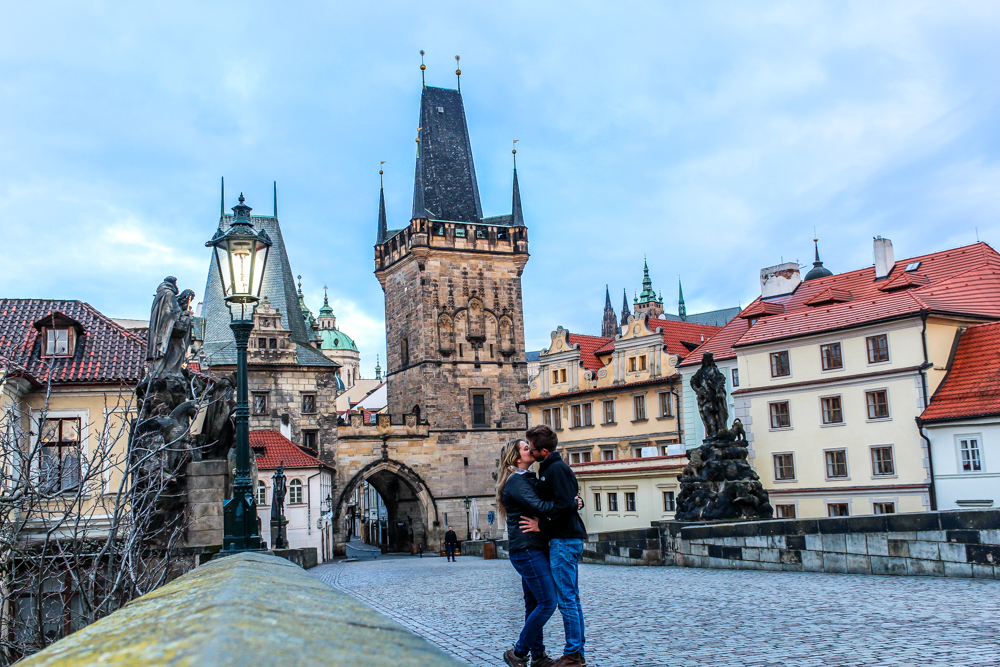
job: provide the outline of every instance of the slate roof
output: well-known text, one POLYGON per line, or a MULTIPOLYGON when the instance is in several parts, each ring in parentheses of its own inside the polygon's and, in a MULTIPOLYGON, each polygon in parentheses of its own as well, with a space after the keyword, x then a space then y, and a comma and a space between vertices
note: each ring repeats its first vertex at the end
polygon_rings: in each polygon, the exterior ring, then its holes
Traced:
POLYGON ((540 351, 526 351, 525 358, 526 362, 536 362, 540 360, 540 351))
POLYGON ((461 93, 456 90, 432 87, 424 87, 422 92, 418 125, 421 129, 419 135, 420 140, 415 168, 414 196, 412 217, 464 222, 479 222, 483 215, 464 106, 461 93))
MULTIPOLYGON (((268 257, 261 293, 261 297, 267 296, 272 307, 279 309, 282 327, 291 331, 290 338, 297 346, 297 363, 301 365, 338 367, 338 365, 313 347, 310 333, 307 329, 279 223, 275 216, 249 216, 255 229, 264 228, 272 242, 268 257)), ((236 361, 235 341, 230 327, 231 317, 223 297, 223 291, 214 252, 212 251, 201 316, 204 320, 204 342, 200 353, 213 365, 234 365, 236 361)), ((234 217, 227 215, 222 218, 221 224, 230 225, 234 217)))
MULTIPOLYGON (((706 341, 713 335, 720 331, 720 327, 680 321, 651 318, 647 321, 649 328, 654 331, 658 328, 662 328, 663 339, 669 353, 678 355, 683 359, 691 353, 691 346, 696 347, 703 343, 703 337, 706 341)), ((615 341, 611 340, 596 351, 595 355, 603 355, 612 353, 615 348, 615 341)))
POLYGON ((46 383, 51 378, 52 384, 89 383, 136 383, 145 375, 146 359, 145 339, 127 330, 86 302, 73 300, 23 299, 0 299, 0 356, 26 371, 35 383, 46 383), (79 324, 80 330, 73 357, 41 358, 43 341, 35 323, 59 314, 79 324))
POLYGON ((271 430, 255 430, 250 432, 250 445, 254 452, 258 469, 265 469, 270 470, 277 469, 281 464, 286 469, 303 468, 330 467, 307 451, 308 448, 298 446, 283 436, 280 432, 271 430))
POLYGON ((932 397, 930 403, 921 416, 923 421, 937 421, 993 415, 1000 415, 1000 322, 968 327, 961 335, 946 377, 932 397))
POLYGON ((923 311, 988 318, 1000 318, 1000 254, 984 242, 897 261, 886 279, 876 280, 874 267, 814 279, 800 284, 792 294, 765 300, 758 298, 709 342, 686 359, 683 366, 700 363, 702 351, 714 351, 717 360, 735 357, 734 348, 916 315, 923 311), (782 312, 761 317, 752 327, 748 327, 748 312, 782 312), (905 267, 919 262, 916 271, 906 272, 905 267), (827 295, 834 295, 847 300, 831 302, 827 295))

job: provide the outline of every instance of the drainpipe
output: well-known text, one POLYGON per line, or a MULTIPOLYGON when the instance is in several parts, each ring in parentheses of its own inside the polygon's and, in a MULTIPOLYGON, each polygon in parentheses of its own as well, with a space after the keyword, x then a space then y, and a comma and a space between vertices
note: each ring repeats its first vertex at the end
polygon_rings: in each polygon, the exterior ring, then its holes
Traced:
POLYGON ((672 388, 670 392, 675 399, 676 411, 677 429, 680 435, 681 444, 686 448, 686 445, 683 427, 681 402, 679 394, 672 388))
POLYGON ((524 430, 527 431, 528 425, 529 415, 527 411, 521 412, 520 407, 527 407, 522 404, 516 404, 516 413, 524 415, 524 430))
POLYGON ((307 488, 307 535, 311 535, 311 479, 318 476, 323 472, 321 470, 315 474, 308 477, 306 486, 307 488))
MULTIPOLYGON (((928 311, 922 309, 920 312, 922 327, 921 333, 924 362, 919 370, 922 386, 924 410, 929 406, 928 387, 926 368, 931 365, 929 361, 926 335, 928 311)), ((936 488, 931 445, 929 438, 924 432, 922 419, 917 415, 916 420, 918 432, 927 443, 928 465, 928 471, 930 478, 929 492, 930 508, 932 512, 937 510, 936 488)))

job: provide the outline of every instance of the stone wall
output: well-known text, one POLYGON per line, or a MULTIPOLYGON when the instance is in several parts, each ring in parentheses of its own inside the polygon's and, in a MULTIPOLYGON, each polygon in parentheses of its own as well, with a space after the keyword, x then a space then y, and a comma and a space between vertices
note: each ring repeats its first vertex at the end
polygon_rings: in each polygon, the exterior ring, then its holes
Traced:
POLYGON ((796 520, 792 519, 707 525, 694 525, 677 522, 658 522, 665 562, 691 567, 895 575, 920 575, 987 578, 1000 578, 1000 510, 960 511, 935 512, 796 520))
POLYGON ((581 562, 596 564, 632 565, 651 566, 664 564, 659 528, 636 529, 589 534, 585 543, 581 562))
POLYGON ((186 500, 185 507, 187 527, 185 546, 192 552, 199 553, 210 547, 221 547, 224 535, 223 516, 223 503, 231 494, 231 483, 228 476, 227 461, 223 460, 188 462, 185 470, 186 500))

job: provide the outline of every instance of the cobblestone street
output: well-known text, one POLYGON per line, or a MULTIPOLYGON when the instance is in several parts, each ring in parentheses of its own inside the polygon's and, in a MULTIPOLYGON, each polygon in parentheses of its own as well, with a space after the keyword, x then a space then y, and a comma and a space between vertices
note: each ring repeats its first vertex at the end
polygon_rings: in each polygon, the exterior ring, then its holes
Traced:
MULTIPOLYGON (((929 665, 994 666, 1000 663, 1000 581, 672 568, 582 565, 581 588, 587 624, 587 655, 589 667, 708 666, 784 666, 929 665)), ((350 594, 471 665, 503 665, 501 655, 518 634, 523 613, 519 579, 508 561, 461 557, 452 564, 439 557, 390 556, 356 562, 323 565, 309 571, 327 583, 350 594)), ((546 628, 546 644, 553 657, 562 653, 562 619, 557 611, 546 628)))

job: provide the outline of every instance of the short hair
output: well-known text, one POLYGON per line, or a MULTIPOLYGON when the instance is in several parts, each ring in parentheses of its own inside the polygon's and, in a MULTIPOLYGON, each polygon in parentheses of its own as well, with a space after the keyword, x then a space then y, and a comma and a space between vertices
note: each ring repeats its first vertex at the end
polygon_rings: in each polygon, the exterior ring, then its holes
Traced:
POLYGON ((541 424, 528 429, 526 436, 532 449, 540 451, 543 450, 554 452, 558 450, 558 438, 556 433, 547 425, 541 424))

